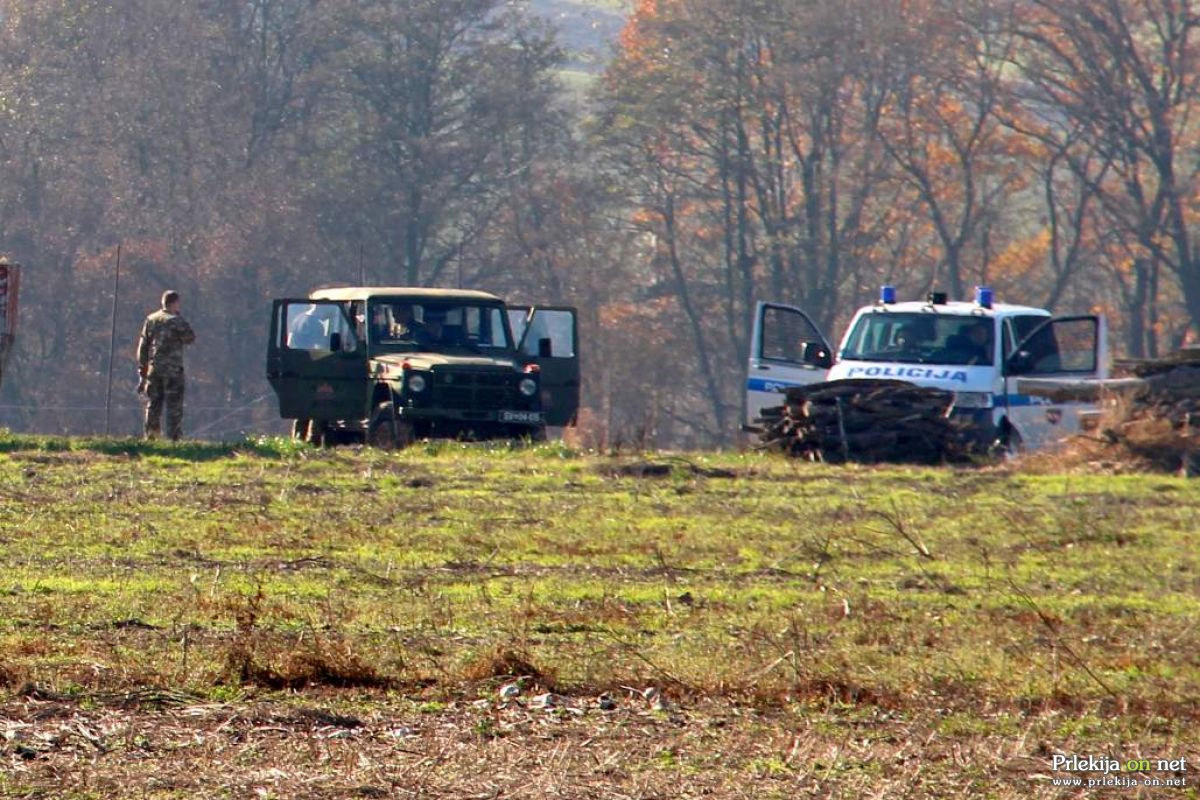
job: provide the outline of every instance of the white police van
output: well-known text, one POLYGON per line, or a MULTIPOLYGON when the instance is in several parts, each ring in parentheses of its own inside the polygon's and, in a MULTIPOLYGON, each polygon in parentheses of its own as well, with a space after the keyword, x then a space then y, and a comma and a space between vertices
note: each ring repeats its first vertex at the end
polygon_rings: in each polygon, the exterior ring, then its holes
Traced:
POLYGON ((1105 319, 1098 315, 1053 317, 1046 309, 997 303, 990 288, 978 287, 974 302, 948 302, 944 293, 931 292, 925 302, 897 302, 894 287, 884 286, 877 303, 858 309, 835 355, 824 336, 802 309, 768 302, 757 304, 746 385, 748 423, 753 426, 764 408, 781 405, 781 395, 788 387, 842 379, 896 380, 955 392, 953 415, 969 419, 982 442, 999 444, 1011 450, 1039 448, 1092 426, 1098 415, 1097 393, 1063 391, 1071 387, 1108 378, 1105 319))

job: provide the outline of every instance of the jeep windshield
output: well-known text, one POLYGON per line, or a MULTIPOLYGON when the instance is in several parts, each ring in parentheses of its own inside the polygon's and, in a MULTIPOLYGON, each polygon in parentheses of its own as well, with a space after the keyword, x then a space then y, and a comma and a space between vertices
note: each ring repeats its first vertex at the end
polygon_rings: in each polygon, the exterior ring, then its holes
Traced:
POLYGON ((429 352, 449 354, 474 353, 511 353, 512 347, 503 306, 468 302, 389 299, 372 300, 368 305, 365 323, 368 340, 374 352, 429 352))
POLYGON ((953 365, 992 365, 994 360, 995 323, 992 317, 973 315, 956 315, 929 313, 880 312, 864 314, 855 325, 839 357, 843 360, 902 363, 923 363, 953 365))

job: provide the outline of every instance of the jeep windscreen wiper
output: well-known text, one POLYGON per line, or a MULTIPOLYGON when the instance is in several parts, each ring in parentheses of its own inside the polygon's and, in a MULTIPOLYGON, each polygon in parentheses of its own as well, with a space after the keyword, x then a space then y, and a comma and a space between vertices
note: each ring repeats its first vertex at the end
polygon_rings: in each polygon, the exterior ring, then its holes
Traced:
POLYGON ((372 301, 367 310, 368 337, 374 348, 394 352, 431 352, 451 355, 464 352, 478 354, 511 354, 513 349, 505 321, 503 306, 396 298, 372 301))

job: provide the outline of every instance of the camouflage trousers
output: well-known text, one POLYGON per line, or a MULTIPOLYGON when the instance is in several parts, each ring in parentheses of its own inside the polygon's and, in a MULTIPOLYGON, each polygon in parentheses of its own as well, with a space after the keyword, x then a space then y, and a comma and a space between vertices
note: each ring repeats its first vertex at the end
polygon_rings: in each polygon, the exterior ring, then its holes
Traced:
POLYGON ((146 394, 148 399, 144 429, 146 438, 150 439, 159 438, 161 431, 161 422, 164 406, 166 411, 166 435, 171 441, 181 438, 184 406, 185 384, 184 373, 180 372, 151 372, 147 380, 146 394))

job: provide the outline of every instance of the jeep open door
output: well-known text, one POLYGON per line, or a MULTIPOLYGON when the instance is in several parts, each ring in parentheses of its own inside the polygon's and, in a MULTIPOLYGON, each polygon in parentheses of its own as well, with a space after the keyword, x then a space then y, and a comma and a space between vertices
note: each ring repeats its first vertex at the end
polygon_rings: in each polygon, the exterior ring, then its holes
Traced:
POLYGON ((1098 410, 1098 388, 1091 398, 1081 390, 1087 381, 1097 381, 1105 377, 1107 359, 1104 318, 1096 315, 1053 317, 1036 327, 1015 347, 1005 363, 1005 394, 1003 401, 1007 408, 1007 418, 1017 434, 1015 440, 1007 443, 1012 447, 1040 447, 1081 431, 1081 415, 1098 410))
POLYGON ((527 362, 538 365, 540 370, 541 402, 546 424, 553 426, 574 425, 580 402, 580 368, 578 356, 578 336, 575 309, 570 307, 518 306, 509 305, 508 310, 510 325, 520 351, 527 362))
POLYGON ((764 409, 782 405, 784 392, 788 387, 823 382, 833 362, 832 349, 820 330, 804 312, 797 308, 760 301, 756 307, 746 385, 746 400, 747 424, 756 425, 764 409))
POLYGON ((367 412, 366 347, 348 316, 343 303, 335 301, 299 299, 279 299, 274 301, 267 360, 267 377, 278 398, 281 417, 294 419, 347 420, 363 418, 367 412))

